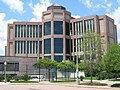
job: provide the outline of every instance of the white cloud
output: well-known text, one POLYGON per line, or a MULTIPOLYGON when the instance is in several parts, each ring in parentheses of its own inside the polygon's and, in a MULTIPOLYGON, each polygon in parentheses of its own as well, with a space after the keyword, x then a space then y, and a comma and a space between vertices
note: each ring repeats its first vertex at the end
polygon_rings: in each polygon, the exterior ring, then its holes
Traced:
POLYGON ((12 23, 13 21, 17 21, 15 19, 5 20, 6 14, 4 13, 0 13, 0 55, 4 55, 5 51, 5 47, 7 44, 7 25, 8 23, 12 23))
POLYGON ((117 24, 117 28, 118 32, 117 30, 118 37, 118 41, 120 44, 120 7, 118 7, 118 8, 113 11, 114 12, 107 13, 107 15, 113 18, 115 22, 116 26, 117 24))
POLYGON ((23 13, 24 9, 23 7, 24 3, 20 0, 2 0, 2 2, 8 5, 11 10, 19 12, 19 13, 23 13))
POLYGON ((72 17, 76 18, 80 18, 80 16, 78 15, 72 15, 72 17))
POLYGON ((40 0, 40 2, 36 4, 33 5, 31 2, 29 5, 32 9, 34 11, 32 12, 35 17, 36 18, 33 18, 29 21, 41 21, 42 16, 42 12, 47 10, 47 7, 51 5, 52 3, 51 4, 50 0, 40 0))
POLYGON ((91 8, 93 5, 92 0, 78 0, 81 2, 89 8, 91 8))

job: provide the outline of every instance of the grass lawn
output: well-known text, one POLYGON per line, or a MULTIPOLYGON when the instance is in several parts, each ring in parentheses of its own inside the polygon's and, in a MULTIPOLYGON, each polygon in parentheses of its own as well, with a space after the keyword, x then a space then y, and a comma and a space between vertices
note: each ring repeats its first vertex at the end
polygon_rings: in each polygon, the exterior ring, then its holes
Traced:
MULTIPOLYGON (((84 80, 90 80, 91 78, 91 77, 84 77, 83 81, 84 80)), ((97 77, 93 77, 92 76, 92 80, 97 80, 97 77)))
POLYGON ((11 83, 38 83, 38 81, 23 81, 19 80, 21 81, 11 81, 11 83))
POLYGON ((84 85, 97 86, 107 86, 107 84, 106 83, 94 82, 93 83, 87 82, 83 82, 85 83, 80 83, 80 85, 84 85))
POLYGON ((120 79, 116 79, 112 80, 109 81, 116 81, 120 82, 120 79))
POLYGON ((62 80, 52 81, 51 82, 59 83, 60 82, 75 82, 75 80, 64 80, 66 79, 62 80))

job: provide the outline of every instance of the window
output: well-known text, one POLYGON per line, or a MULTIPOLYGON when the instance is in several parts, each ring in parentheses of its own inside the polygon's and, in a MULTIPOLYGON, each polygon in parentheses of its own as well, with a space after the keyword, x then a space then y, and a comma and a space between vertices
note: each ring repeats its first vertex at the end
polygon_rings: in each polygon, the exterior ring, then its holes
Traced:
POLYGON ((39 37, 42 37, 42 25, 39 25, 39 37))
POLYGON ((30 48, 29 46, 30 50, 30 54, 32 54, 32 41, 30 41, 30 48))
POLYGON ((69 35, 70 33, 70 29, 69 24, 70 23, 66 22, 66 35, 69 35))
POLYGON ((17 37, 17 25, 15 25, 15 37, 17 37))
POLYGON ((31 42, 33 43, 32 48, 33 46, 33 54, 35 54, 35 41, 31 42))
POLYGON ((21 25, 21 37, 23 37, 23 25, 21 25))
POLYGON ((50 35, 51 33, 51 22, 49 21, 50 22, 45 22, 44 25, 44 35, 50 35))
POLYGON ((24 25, 24 37, 26 37, 26 25, 24 25))
POLYGON ((32 25, 30 25, 30 37, 32 37, 32 25))
POLYGON ((36 33, 35 25, 33 25, 33 37, 35 37, 35 31, 36 33))
POLYGON ((15 41, 15 55, 17 52, 17 41, 15 41))
POLYGON ((27 37, 29 37, 29 30, 30 26, 28 24, 27 26, 27 37))
POLYGON ((42 51, 42 41, 40 41, 39 44, 39 52, 41 55, 42 51))
POLYGON ((24 41, 24 55, 26 52, 26 41, 24 41))
POLYGON ((36 41, 36 54, 38 54, 38 41, 36 41))
POLYGON ((18 55, 20 52, 20 41, 18 41, 18 55))
POLYGON ((58 62, 62 62, 63 60, 63 56, 61 55, 55 55, 54 58, 54 60, 58 62))
POLYGON ((54 34, 63 34, 63 22, 61 21, 54 21, 54 34))
POLYGON ((73 52, 73 43, 72 38, 70 43, 71 47, 71 52, 73 52))
POLYGON ((44 42, 44 54, 50 54, 51 52, 51 39, 49 38, 50 39, 45 39, 44 42))
POLYGON ((19 71, 19 63, 9 62, 8 62, 6 66, 6 71, 19 71))
POLYGON ((70 54, 70 44, 69 39, 66 39, 66 53, 69 54, 70 54))
POLYGON ((18 37, 20 37, 20 25, 18 25, 18 37))
POLYGON ((20 52, 22 55, 23 51, 23 41, 20 41, 21 44, 20 49, 21 47, 21 52, 20 52))
POLYGON ((0 62, 0 71, 4 71, 4 62, 0 62))
POLYGON ((88 32, 88 30, 92 32, 94 31, 94 20, 92 19, 87 19, 89 20, 85 20, 84 22, 85 32, 84 30, 85 34, 87 30, 88 32))
POLYGON ((36 38, 38 38, 38 25, 34 26, 36 27, 36 38))
POLYGON ((29 45, 29 41, 27 41, 27 53, 29 53, 29 47, 30 49, 29 45))
POLYGON ((63 39, 61 38, 54 38, 54 53, 63 53, 63 39))

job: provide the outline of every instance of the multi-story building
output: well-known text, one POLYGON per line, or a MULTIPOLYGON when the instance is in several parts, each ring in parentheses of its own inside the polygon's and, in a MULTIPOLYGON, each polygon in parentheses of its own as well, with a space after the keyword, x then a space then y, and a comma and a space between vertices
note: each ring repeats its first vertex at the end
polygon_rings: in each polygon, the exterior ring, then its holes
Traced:
MULTIPOLYGON (((67 60, 73 60, 73 56, 74 58, 77 54, 76 53, 76 38, 79 43, 82 42, 82 35, 86 33, 87 29, 88 29, 101 35, 101 36, 105 41, 105 47, 106 51, 109 47, 109 44, 112 42, 116 43, 117 41, 117 33, 116 26, 113 19, 105 15, 100 16, 96 15, 79 18, 75 18, 71 17, 71 13, 66 10, 66 8, 57 4, 53 4, 47 8, 47 11, 44 11, 42 14, 42 22, 13 22, 13 24, 8 24, 7 51, 7 56, 20 56, 31 57, 46 58, 50 58, 53 60, 59 61, 59 62, 67 60)), ((78 55, 82 55, 83 54, 80 48, 78 50, 78 55)))

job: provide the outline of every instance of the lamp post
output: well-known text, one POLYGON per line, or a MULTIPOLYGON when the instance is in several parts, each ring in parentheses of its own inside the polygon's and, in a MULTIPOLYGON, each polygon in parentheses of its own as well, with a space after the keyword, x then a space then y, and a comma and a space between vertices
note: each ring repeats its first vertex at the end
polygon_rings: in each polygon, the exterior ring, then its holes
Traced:
POLYGON ((7 62, 5 60, 4 64, 4 68, 5 76, 4 75, 5 82, 6 84, 6 68, 7 62))
MULTIPOLYGON (((77 73, 76 77, 77 75, 76 82, 78 85, 79 83, 79 79, 78 76, 79 78, 78 71, 78 47, 77 43, 78 45, 77 38, 77 28, 76 31, 76 75, 77 73)), ((76 26, 76 25, 75 24, 75 26, 76 26)))

